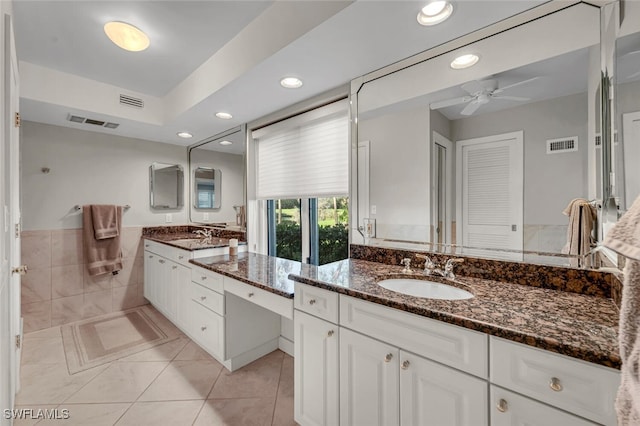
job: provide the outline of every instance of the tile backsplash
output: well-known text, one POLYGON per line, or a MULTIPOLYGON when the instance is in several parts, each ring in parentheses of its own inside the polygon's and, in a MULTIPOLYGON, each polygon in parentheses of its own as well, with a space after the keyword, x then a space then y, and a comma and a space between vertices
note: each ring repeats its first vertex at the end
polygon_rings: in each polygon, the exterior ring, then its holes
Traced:
POLYGON ((144 269, 143 264, 142 227, 128 227, 122 229, 122 237, 123 269, 116 275, 109 274, 96 277, 89 277, 84 258, 84 250, 81 229, 25 231, 21 234, 21 248, 22 262, 28 266, 28 273, 22 277, 22 313, 24 320, 24 331, 29 332, 78 320, 138 306, 147 303, 143 296, 144 269))

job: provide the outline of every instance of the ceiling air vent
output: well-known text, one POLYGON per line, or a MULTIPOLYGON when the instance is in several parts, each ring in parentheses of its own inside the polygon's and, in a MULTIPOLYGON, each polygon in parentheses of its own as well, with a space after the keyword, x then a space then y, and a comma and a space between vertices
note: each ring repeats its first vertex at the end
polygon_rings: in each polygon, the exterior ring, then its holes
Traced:
POLYGON ((139 108, 143 108, 144 106, 144 102, 142 99, 122 94, 120 94, 120 104, 125 105, 132 107, 139 108))
POLYGON ((115 129, 119 127, 119 123, 107 122, 102 120, 92 119, 75 115, 69 114, 68 113, 67 120, 75 123, 84 124, 92 124, 90 125, 105 127, 103 128, 115 129))
POLYGON ((573 137, 569 137, 547 140, 547 154, 552 154, 569 152, 578 151, 578 136, 573 137))

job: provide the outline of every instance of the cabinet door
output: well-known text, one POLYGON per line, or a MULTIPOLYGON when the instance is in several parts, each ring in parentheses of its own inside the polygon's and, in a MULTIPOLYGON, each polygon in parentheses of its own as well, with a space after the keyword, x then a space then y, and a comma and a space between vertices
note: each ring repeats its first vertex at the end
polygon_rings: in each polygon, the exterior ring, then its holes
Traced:
POLYGON ((157 262, 160 257, 158 255, 148 251, 145 251, 144 262, 144 297, 150 302, 155 305, 156 303, 156 291, 157 284, 156 284, 158 272, 157 262))
POLYGON ((182 286, 188 289, 190 281, 190 272, 189 268, 175 262, 167 260, 166 269, 168 278, 165 283, 165 290, 164 294, 165 298, 165 302, 164 306, 166 315, 174 322, 178 322, 178 288, 182 286))
POLYGON ((586 420, 520 395, 492 385, 491 388, 491 405, 492 409, 491 420, 491 426, 548 426, 552 425, 573 426, 589 426, 595 424, 586 420))
POLYGON ((391 426, 399 424, 399 350, 395 347, 343 328, 340 328, 340 426, 391 426))
POLYGON ((488 382, 438 363, 405 352, 400 350, 400 417, 402 426, 443 426, 480 426, 488 424, 488 382))
POLYGON ((190 332, 195 341, 212 355, 218 359, 223 359, 224 353, 224 318, 192 300, 189 305, 191 321, 190 332))
POLYGON ((155 296, 155 305, 161 312, 166 313, 167 295, 167 286, 170 278, 168 270, 168 262, 164 257, 156 256, 157 258, 155 266, 155 279, 153 285, 155 288, 153 292, 155 296))
POLYGON ((337 325, 328 322, 296 310, 294 314, 294 394, 295 419, 301 426, 313 426, 317 425, 334 426, 339 425, 339 330, 337 325))
POLYGON ((178 271, 178 278, 176 292, 176 296, 177 300, 176 305, 176 321, 177 325, 185 330, 188 330, 190 323, 190 311, 191 293, 190 289, 191 283, 191 273, 190 269, 179 265, 178 271))

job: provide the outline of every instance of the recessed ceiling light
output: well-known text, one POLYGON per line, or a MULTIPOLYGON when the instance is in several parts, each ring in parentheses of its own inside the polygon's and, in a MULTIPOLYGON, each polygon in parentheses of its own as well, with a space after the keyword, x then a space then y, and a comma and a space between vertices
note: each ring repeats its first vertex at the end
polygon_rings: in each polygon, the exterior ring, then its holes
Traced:
POLYGON ((150 45, 150 41, 147 35, 141 30, 134 26, 124 22, 114 21, 108 22, 104 25, 104 30, 109 39, 115 44, 121 48, 126 50, 135 52, 145 50, 150 45))
POLYGON ((450 2, 442 0, 437 0, 429 3, 421 9, 417 16, 418 23, 425 26, 429 26, 438 24, 450 17, 453 11, 453 7, 450 2))
POLYGON ((226 140, 224 140, 219 142, 220 145, 231 145, 232 143, 233 142, 226 140))
POLYGON ((303 84, 301 80, 295 77, 284 77, 280 82, 281 86, 285 88, 298 88, 302 86, 303 84))
POLYGON ((224 112, 218 112, 215 114, 217 118, 224 119, 231 119, 233 116, 231 114, 224 112))
POLYGON ((191 133, 187 132, 178 132, 177 135, 178 136, 182 138, 190 138, 194 136, 191 133))
POLYGON ((455 58, 450 64, 451 68, 456 69, 462 69, 470 67, 476 64, 479 60, 479 56, 475 54, 465 54, 455 58))

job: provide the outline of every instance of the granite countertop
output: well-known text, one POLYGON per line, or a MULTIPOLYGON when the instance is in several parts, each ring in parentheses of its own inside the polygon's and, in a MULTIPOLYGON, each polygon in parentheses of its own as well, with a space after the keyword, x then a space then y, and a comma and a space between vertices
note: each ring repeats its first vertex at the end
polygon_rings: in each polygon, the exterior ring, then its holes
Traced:
MULTIPOLYGON (((421 270, 414 270, 412 275, 402 274, 402 267, 355 259, 348 259, 317 267, 308 265, 291 272, 289 278, 300 282, 453 324, 576 358, 614 368, 620 368, 621 361, 618 350, 617 336, 619 312, 612 299, 529 286, 468 277, 456 277, 455 286, 464 288, 474 294, 474 298, 454 301, 429 299, 404 295, 383 288, 376 284, 380 279, 405 277, 425 278, 421 270)), ((450 284, 450 281, 437 277, 428 277, 429 280, 450 284)))
POLYGON ((190 263, 235 279, 287 298, 294 298, 294 282, 288 278, 289 274, 295 274, 306 273, 311 266, 294 261, 253 253, 243 252, 235 256, 224 255, 192 259, 190 263))
MULTIPOLYGON (((203 243, 199 236, 192 233, 176 232, 177 233, 157 234, 144 236, 144 238, 185 250, 193 251, 221 247, 227 247, 229 244, 229 238, 223 238, 213 237, 205 243, 203 243)), ((239 242, 239 245, 246 245, 246 242, 239 242)))

